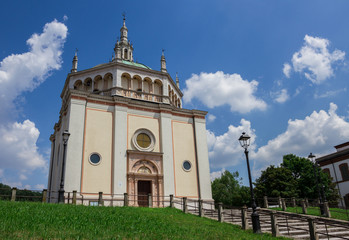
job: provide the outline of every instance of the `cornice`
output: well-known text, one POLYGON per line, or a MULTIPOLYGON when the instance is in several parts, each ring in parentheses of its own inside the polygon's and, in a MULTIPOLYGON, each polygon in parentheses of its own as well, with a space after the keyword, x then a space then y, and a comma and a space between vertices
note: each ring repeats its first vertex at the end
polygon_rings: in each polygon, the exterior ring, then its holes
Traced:
MULTIPOLYGON (((151 102, 143 100, 135 99, 116 95, 114 96, 104 96, 83 91, 71 89, 69 89, 67 94, 67 98, 74 98, 75 99, 85 100, 88 102, 93 102, 97 104, 115 106, 122 106, 127 107, 131 109, 136 109, 140 110, 151 111, 161 113, 163 112, 179 116, 192 117, 205 118, 207 111, 196 110, 192 110, 181 108, 177 108, 171 105, 164 103, 151 102)), ((69 102, 68 99, 66 101, 67 104, 69 102)))

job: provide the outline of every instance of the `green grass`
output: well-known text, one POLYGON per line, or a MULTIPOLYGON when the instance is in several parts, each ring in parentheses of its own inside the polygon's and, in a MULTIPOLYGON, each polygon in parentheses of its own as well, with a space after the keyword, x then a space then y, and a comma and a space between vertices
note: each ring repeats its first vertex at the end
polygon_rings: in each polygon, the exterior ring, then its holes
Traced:
MULTIPOLYGON (((335 208, 330 208, 331 218, 349 221, 349 219, 345 209, 335 208)), ((310 206, 307 210, 307 214, 309 215, 320 216, 320 212, 319 208, 311 207, 310 206)), ((286 212, 298 213, 302 214, 302 208, 300 207, 287 207, 286 212)), ((282 211, 282 208, 270 208, 274 210, 282 211)), ((349 210, 348 213, 349 215, 349 210)))
POLYGON ((93 207, 78 205, 48 204, 24 202, 18 202, 0 201, 0 239, 285 239, 283 238, 275 238, 268 234, 258 235, 253 234, 251 230, 247 231, 241 230, 239 226, 219 222, 205 218, 200 218, 190 214, 184 214, 180 210, 167 208, 143 208, 121 207, 93 207))

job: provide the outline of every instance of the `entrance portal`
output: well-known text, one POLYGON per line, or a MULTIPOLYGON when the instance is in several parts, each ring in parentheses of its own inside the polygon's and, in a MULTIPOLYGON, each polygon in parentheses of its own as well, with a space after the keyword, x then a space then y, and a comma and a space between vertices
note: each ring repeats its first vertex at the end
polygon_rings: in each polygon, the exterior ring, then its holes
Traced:
POLYGON ((150 194, 152 193, 151 188, 151 181, 138 181, 137 185, 138 189, 138 205, 143 207, 147 207, 149 203, 148 202, 148 194, 150 194))

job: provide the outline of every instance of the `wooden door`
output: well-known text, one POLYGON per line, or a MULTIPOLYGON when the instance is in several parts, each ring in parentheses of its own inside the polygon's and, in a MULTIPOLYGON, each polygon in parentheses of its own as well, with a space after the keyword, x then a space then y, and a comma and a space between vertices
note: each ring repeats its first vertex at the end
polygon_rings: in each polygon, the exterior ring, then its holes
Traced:
POLYGON ((137 183, 138 189, 138 205, 143 207, 147 207, 148 205, 148 194, 151 194, 151 181, 138 181, 138 185, 137 183))

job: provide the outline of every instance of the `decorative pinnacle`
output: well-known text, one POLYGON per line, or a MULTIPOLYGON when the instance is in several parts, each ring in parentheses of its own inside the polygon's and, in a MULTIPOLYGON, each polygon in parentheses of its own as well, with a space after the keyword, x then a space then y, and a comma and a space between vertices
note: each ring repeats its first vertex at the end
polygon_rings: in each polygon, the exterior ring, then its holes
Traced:
POLYGON ((75 56, 77 56, 78 48, 76 48, 75 51, 75 56))

